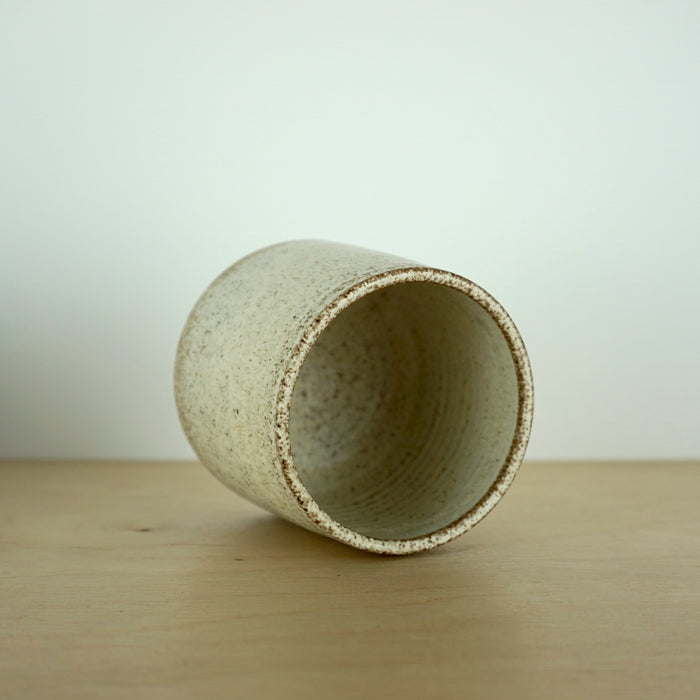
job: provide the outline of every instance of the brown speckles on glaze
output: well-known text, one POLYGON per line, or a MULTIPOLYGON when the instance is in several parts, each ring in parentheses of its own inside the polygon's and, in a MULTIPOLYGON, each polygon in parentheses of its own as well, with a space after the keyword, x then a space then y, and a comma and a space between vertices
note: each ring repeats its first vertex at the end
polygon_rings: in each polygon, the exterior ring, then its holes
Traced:
MULTIPOLYGON (((524 345, 510 317, 486 291, 463 277, 384 254, 322 241, 297 241, 258 251, 220 275, 198 302, 183 333, 176 363, 176 396, 183 427, 202 462, 228 486, 261 505, 297 523, 361 549, 386 554, 403 554, 429 549, 449 541, 473 526, 491 510, 510 484, 523 457, 529 435, 533 411, 532 380, 524 345), (435 285, 474 302, 488 314, 505 340, 517 383, 517 410, 504 459, 498 458, 497 472, 484 466, 470 493, 479 488, 477 500, 469 494, 468 506, 439 526, 409 537, 375 537, 359 530, 391 532, 393 526, 386 515, 371 513, 375 501, 360 504, 371 521, 360 527, 348 527, 325 511, 307 488, 295 460, 290 425, 294 394, 302 367, 321 337, 331 338, 329 327, 347 308, 360 309, 359 301, 382 290, 402 288, 420 301, 426 293, 437 300, 435 285)), ((438 411, 420 413, 417 420, 437 420, 449 445, 441 446, 433 434, 433 455, 439 460, 464 448, 460 425, 449 427, 450 416, 439 416, 440 401, 432 406, 438 411)), ((454 479, 459 475, 448 463, 434 466, 443 482, 435 484, 435 500, 451 501, 434 522, 459 507, 454 479)), ((312 413, 296 421, 304 439, 297 446, 304 455, 315 448, 318 429, 326 417, 312 413)), ((344 358, 330 369, 336 373, 341 390, 351 384, 343 373, 355 378, 364 367, 354 354, 344 358)), ((408 449, 402 459, 413 468, 405 473, 405 496, 412 480, 423 485, 431 478, 424 463, 418 472, 413 453, 408 449)), ((438 380, 461 358, 445 351, 433 371, 438 380)), ((318 444, 319 460, 335 458, 338 446, 318 444)), ((390 500, 391 470, 387 471, 389 482, 377 492, 377 508, 381 509, 383 496, 390 500)), ((351 510, 363 498, 350 483, 347 499, 351 510)), ((313 389, 313 373, 325 369, 317 358, 306 370, 313 389)), ((305 466, 307 477, 314 482, 324 465, 305 466)), ((451 298, 441 313, 444 322, 456 302, 451 298)), ((342 337, 334 349, 351 354, 342 337)), ((410 522, 397 525, 397 532, 412 532, 410 522)), ((346 332, 356 334, 363 329, 361 315, 356 326, 346 332)), ((300 393, 300 406, 309 409, 304 388, 300 393)), ((430 328, 424 324, 422 341, 430 342, 430 328)), ((472 437, 483 442, 490 437, 483 430, 472 437)), ((364 477, 372 479, 371 462, 366 463, 364 477)), ((379 307, 374 295, 371 314, 379 307)), ((405 321, 404 333, 415 330, 405 321)), ((422 516, 428 523, 433 516, 429 512, 422 516)), ((343 512, 345 504, 332 504, 343 512)))

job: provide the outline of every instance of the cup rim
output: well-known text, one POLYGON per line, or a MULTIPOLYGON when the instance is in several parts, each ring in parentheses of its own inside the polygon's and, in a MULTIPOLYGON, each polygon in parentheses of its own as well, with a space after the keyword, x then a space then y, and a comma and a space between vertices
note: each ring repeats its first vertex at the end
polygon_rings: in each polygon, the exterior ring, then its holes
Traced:
POLYGON ((276 450, 285 482, 299 505, 314 526, 332 538, 359 549, 380 554, 408 554, 428 550, 449 542, 473 527, 490 512, 511 484, 523 459, 531 431, 534 403, 532 372, 524 343, 512 319, 496 299, 477 284, 455 273, 436 268, 411 265, 369 276, 337 294, 309 324, 293 351, 283 373, 276 401, 275 434, 276 450), (297 469, 291 450, 290 425, 291 402, 296 382, 304 362, 314 343, 335 318, 359 299, 380 289, 409 282, 429 282, 453 288, 465 294, 487 311, 504 335, 514 363, 518 389, 518 408, 514 436, 507 456, 494 482, 481 499, 465 513, 447 525, 427 534, 405 539, 381 539, 358 533, 335 520, 318 505, 304 484, 297 469))

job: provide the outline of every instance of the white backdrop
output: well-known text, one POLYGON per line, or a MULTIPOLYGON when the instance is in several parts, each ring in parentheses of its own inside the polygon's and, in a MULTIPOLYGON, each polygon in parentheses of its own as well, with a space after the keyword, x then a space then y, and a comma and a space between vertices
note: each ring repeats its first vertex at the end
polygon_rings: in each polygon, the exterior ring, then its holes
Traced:
POLYGON ((536 385, 536 415, 530 458, 689 457, 700 455, 699 313, 700 309, 700 2, 448 2, 434 1, 68 2, 7 0, 0 5, 0 250, 0 457, 191 457, 174 410, 171 381, 175 345, 188 311, 210 280, 239 257, 261 246, 291 238, 326 238, 381 249, 461 273, 483 285, 503 303, 519 326, 531 356, 536 385))

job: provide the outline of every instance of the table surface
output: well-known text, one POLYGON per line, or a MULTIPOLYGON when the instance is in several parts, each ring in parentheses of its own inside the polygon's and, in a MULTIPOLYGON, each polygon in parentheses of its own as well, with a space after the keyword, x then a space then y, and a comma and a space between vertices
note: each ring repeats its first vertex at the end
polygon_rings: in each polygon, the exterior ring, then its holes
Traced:
POLYGON ((505 498, 483 522, 457 540, 431 552, 407 557, 385 557, 364 553, 306 531, 270 515, 228 491, 196 463, 184 462, 0 463, 0 698, 162 697, 535 698, 699 698, 700 689, 700 462, 526 463, 505 498))

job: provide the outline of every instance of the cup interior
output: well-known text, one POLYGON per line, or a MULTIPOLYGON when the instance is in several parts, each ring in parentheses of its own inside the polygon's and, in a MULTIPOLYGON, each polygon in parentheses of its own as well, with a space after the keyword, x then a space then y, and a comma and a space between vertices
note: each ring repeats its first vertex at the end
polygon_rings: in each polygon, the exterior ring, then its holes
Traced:
POLYGON ((298 474, 312 498, 334 521, 362 535, 383 540, 401 540, 425 536, 444 528, 468 513, 491 489, 508 458, 517 428, 519 401, 517 372, 511 348, 498 323, 482 305, 459 289, 430 281, 407 281, 373 291, 348 306, 321 332, 302 364, 292 396, 289 425, 291 451, 298 474))

